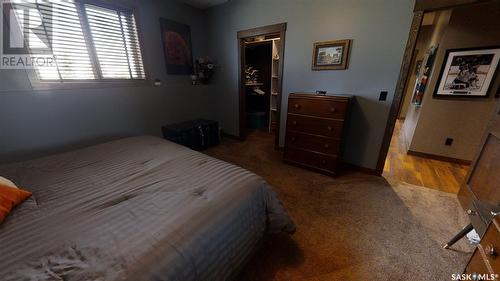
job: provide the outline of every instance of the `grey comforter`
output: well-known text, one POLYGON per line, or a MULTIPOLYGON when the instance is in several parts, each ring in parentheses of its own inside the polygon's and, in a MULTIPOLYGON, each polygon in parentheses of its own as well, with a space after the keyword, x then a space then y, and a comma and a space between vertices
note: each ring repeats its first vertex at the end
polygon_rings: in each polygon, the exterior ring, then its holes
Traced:
POLYGON ((243 169, 161 139, 152 137, 136 137, 103 144, 72 152, 16 164, 0 166, 0 175, 8 177, 24 188, 33 192, 33 197, 17 208, 0 227, 0 280, 180 280, 224 280, 231 279, 258 244, 265 232, 293 232, 294 226, 273 192, 263 179, 243 169))

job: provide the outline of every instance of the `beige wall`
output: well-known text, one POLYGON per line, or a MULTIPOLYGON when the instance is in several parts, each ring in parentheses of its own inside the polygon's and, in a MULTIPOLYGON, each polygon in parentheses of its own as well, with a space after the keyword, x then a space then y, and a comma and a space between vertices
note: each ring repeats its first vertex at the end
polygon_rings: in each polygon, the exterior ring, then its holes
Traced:
MULTIPOLYGON (((446 10, 435 12, 434 23, 432 26, 432 31, 429 35, 430 38, 427 42, 427 46, 422 46, 424 53, 432 46, 438 45, 440 40, 444 33, 449 22, 451 15, 451 10, 446 10)), ((421 111, 421 107, 409 103, 408 110, 402 131, 405 136, 404 140, 407 142, 405 144, 407 149, 409 149, 420 117, 421 111)), ((425 96, 428 96, 431 91, 429 84, 426 90, 425 96)), ((435 66, 431 75, 432 78, 433 73, 437 73, 436 72, 435 66)))
POLYGON ((480 144, 483 134, 495 108, 496 102, 494 96, 500 83, 499 75, 491 86, 489 99, 435 99, 432 95, 436 86, 438 76, 445 58, 445 53, 447 49, 495 46, 500 46, 500 3, 496 2, 454 9, 449 22, 440 39, 434 70, 431 77, 415 127, 413 137, 409 143, 409 150, 465 160, 472 160, 480 144), (444 146, 447 137, 454 138, 453 146, 444 146))

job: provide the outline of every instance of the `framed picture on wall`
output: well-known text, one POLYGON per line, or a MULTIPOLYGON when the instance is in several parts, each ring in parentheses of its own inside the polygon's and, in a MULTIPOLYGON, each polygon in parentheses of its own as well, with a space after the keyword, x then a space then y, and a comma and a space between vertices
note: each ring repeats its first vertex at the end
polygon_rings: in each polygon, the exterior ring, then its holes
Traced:
POLYGON ((352 40, 346 39, 347 40, 342 40, 319 42, 314 43, 312 66, 312 70, 342 70, 347 69, 348 65, 349 55, 352 40))
POLYGON ((160 21, 162 37, 167 71, 168 74, 175 75, 189 75, 193 74, 193 62, 190 27, 187 25, 167 19, 161 18, 160 21))
POLYGON ((422 66, 423 60, 419 60, 416 62, 415 71, 415 75, 418 76, 419 76, 420 70, 422 66))
POLYGON ((426 90, 429 78, 431 76, 438 46, 434 45, 429 48, 425 54, 419 69, 412 99, 412 103, 416 106, 421 106, 423 101, 424 94, 426 90))
POLYGON ((500 59, 500 46, 493 48, 459 49, 447 50, 445 58, 434 94, 435 97, 487 97, 494 76, 500 59))

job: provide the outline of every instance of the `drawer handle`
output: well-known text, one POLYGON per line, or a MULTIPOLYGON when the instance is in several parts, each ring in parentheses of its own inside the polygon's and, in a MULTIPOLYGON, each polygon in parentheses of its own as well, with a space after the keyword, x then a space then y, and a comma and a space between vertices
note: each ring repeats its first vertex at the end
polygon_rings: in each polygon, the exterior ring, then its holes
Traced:
POLYGON ((325 144, 324 146, 326 149, 330 148, 330 145, 329 144, 325 144))
POLYGON ((336 108, 335 107, 331 107, 330 110, 330 112, 335 113, 336 112, 336 108))
POLYGON ((497 250, 495 248, 492 244, 490 244, 486 246, 485 249, 486 254, 492 257, 496 257, 498 254, 497 250))
POLYGON ((333 131, 333 127, 331 126, 329 126, 327 127, 328 131, 334 132, 333 131))
POLYGON ((297 121, 293 120, 295 121, 292 121, 293 126, 294 125, 297 125, 297 121))
POLYGON ((466 212, 468 215, 475 216, 477 215, 477 212, 470 209, 469 208, 466 212))
POLYGON ((294 107, 295 109, 299 109, 301 106, 299 104, 295 104, 294 107))

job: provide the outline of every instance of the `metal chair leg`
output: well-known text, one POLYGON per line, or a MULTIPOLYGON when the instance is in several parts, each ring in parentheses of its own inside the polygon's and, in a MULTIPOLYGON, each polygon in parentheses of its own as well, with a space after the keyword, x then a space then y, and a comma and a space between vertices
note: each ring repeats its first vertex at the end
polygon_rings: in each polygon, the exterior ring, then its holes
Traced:
POLYGON ((470 224, 466 226, 456 235, 447 243, 442 247, 445 249, 447 249, 453 245, 459 240, 465 236, 471 231, 474 229, 472 224, 470 224))

